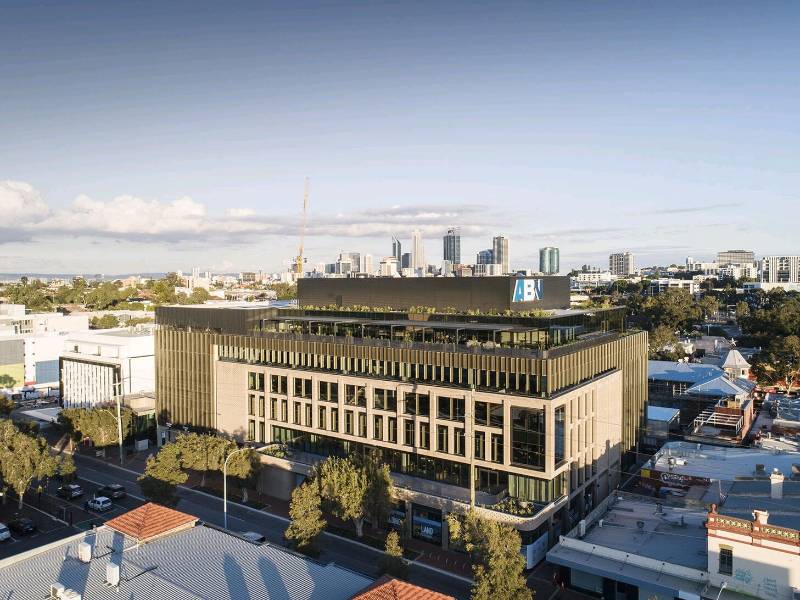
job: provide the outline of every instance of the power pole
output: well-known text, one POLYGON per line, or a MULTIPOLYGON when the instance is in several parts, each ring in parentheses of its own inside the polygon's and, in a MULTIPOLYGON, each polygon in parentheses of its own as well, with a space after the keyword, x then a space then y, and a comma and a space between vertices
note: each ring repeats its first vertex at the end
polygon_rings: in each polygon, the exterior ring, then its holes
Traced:
POLYGON ((120 465, 122 466, 124 461, 123 440, 122 434, 121 411, 121 395, 124 389, 122 379, 116 384, 120 386, 119 392, 116 396, 116 409, 117 429, 118 435, 119 457, 120 465))

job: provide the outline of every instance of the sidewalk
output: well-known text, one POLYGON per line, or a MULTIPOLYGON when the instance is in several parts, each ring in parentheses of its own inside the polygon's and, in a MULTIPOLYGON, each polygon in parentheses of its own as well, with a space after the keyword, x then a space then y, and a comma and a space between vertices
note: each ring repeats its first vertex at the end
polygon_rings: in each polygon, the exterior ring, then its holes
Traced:
MULTIPOLYGON (((466 554, 445 550, 435 545, 411 538, 404 541, 404 547, 418 555, 412 561, 451 573, 461 577, 472 578, 472 570, 469 558, 466 554)), ((289 518, 289 501, 248 489, 248 502, 259 505, 258 510, 287 519, 289 518)), ((204 488, 200 488, 201 476, 191 472, 184 486, 222 497, 222 477, 217 473, 207 474, 204 488)), ((147 458, 154 450, 150 450, 126 457, 124 468, 140 473, 144 471, 147 458)), ((118 455, 110 456, 108 452, 106 457, 96 457, 93 452, 83 452, 81 447, 78 453, 85 457, 105 462, 119 467, 118 455)), ((353 523, 345 523, 330 515, 324 515, 330 525, 338 530, 332 533, 340 535, 339 530, 353 530, 353 523)), ((229 477, 228 486, 228 501, 240 504, 241 491, 238 486, 232 485, 229 477)), ((365 525, 365 534, 383 539, 385 533, 371 531, 370 527, 365 525)), ((360 541, 354 536, 348 536, 351 540, 360 541)))

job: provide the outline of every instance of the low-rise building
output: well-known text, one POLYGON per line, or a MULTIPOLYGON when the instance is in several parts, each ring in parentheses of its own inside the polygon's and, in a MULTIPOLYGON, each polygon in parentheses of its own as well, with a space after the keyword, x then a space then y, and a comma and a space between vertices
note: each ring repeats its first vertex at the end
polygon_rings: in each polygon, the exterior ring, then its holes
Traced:
POLYGON ((108 521, 100 527, 0 561, 0 593, 3 598, 44 598, 68 600, 222 600, 252 598, 279 598, 289 600, 351 600, 374 583, 372 579, 331 563, 326 565, 268 543, 258 545, 234 534, 203 524, 194 516, 150 503, 108 521))
POLYGON ((682 289, 693 295, 700 291, 700 285, 697 281, 684 279, 660 278, 649 280, 647 291, 647 293, 651 295, 657 295, 669 289, 682 289))
POLYGON ((109 402, 117 395, 147 392, 153 392, 155 388, 155 368, 154 335, 151 328, 101 330, 71 335, 64 340, 59 369, 62 406, 66 408, 81 407, 90 407, 109 402))

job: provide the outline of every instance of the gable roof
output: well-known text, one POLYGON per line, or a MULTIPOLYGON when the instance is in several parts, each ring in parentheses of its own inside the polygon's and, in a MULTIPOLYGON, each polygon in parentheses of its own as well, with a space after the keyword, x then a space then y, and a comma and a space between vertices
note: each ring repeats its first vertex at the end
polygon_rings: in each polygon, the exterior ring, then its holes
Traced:
POLYGON ((367 588, 353 597, 352 600, 454 600, 453 596, 449 596, 396 579, 384 575, 367 588))
POLYGON ((667 361, 648 360, 648 380, 667 381, 689 383, 695 384, 723 374, 722 369, 715 365, 704 364, 700 363, 691 363, 667 361))
POLYGON ((198 521, 197 517, 150 502, 106 522, 106 526, 140 542, 144 542, 172 532, 194 526, 198 521))
POLYGON ((716 397, 724 397, 731 396, 738 397, 747 396, 751 390, 729 379, 727 376, 722 375, 712 379, 696 384, 686 390, 687 394, 716 397))

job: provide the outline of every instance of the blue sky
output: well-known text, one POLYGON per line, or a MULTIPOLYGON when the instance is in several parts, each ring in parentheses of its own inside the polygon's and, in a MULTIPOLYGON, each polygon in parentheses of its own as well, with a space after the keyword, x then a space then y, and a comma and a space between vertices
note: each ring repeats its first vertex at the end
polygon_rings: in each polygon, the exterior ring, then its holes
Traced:
POLYGON ((441 235, 448 226, 461 226, 463 257, 469 261, 498 234, 509 236, 512 267, 535 267, 539 246, 560 246, 563 265, 605 264, 610 251, 632 250, 641 265, 680 262, 688 255, 709 259, 719 249, 745 247, 761 253, 800 253, 796 234, 800 187, 800 35, 800 4, 792 2, 390 2, 255 3, 153 2, 7 2, 0 4, 0 272, 135 272, 200 267, 217 270, 282 269, 295 252, 304 177, 312 179, 307 253, 311 263, 332 261, 339 251, 370 252, 378 259, 389 252, 392 233, 409 242, 412 227, 423 229, 429 261, 441 260, 441 235))

